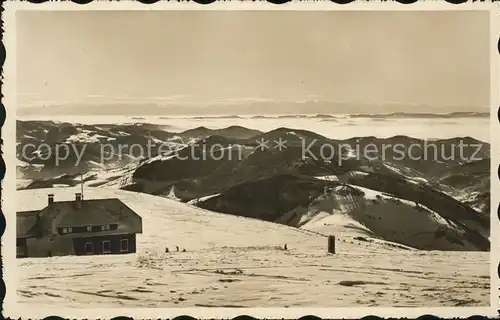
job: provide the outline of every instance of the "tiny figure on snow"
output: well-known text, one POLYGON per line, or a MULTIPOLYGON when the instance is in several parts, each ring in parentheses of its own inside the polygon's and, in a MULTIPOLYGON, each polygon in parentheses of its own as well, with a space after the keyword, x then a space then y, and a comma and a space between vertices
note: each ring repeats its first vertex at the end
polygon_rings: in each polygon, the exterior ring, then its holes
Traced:
POLYGON ((179 249, 179 248, 180 247, 176 246, 176 250, 178 253, 179 249))
POLYGON ((168 253, 169 251, 168 247, 165 248, 165 253, 168 253))
POLYGON ((287 248, 287 244, 284 245, 284 249, 286 252, 287 248))

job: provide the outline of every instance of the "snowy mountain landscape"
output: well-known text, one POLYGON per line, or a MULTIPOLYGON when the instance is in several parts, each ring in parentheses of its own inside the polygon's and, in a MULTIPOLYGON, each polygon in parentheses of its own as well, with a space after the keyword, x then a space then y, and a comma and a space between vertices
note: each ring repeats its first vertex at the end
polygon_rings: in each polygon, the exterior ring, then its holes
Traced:
POLYGON ((26 2, 10 1, 5 5, 4 34, 8 43, 4 71, 6 118, 3 138, 6 167, 4 201, 7 226, 3 241, 7 298, 4 315, 15 320, 59 316, 69 319, 130 317, 140 319, 163 319, 186 315, 201 319, 227 319, 244 314, 264 319, 292 319, 310 315, 326 319, 374 316, 412 319, 428 314, 449 318, 467 315, 494 316, 498 312, 496 267, 497 231, 492 215, 497 199, 493 177, 496 173, 494 113, 498 80, 491 48, 498 42, 490 36, 498 33, 491 10, 453 10, 415 3, 406 11, 385 3, 368 8, 360 1, 353 10, 340 10, 322 1, 289 2, 281 11, 266 3, 230 1, 203 8, 190 1, 145 7, 139 4, 106 0, 84 8, 51 0, 37 9, 26 2), (14 210, 16 214, 16 251, 14 260, 14 210))
MULTIPOLYGON (((89 188, 84 191, 88 198, 118 197, 143 216, 144 234, 138 236, 138 253, 126 255, 76 256, 17 259, 20 278, 18 292, 21 305, 33 307, 50 304, 60 307, 91 308, 114 307, 256 307, 264 306, 285 307, 412 306, 489 306, 489 256, 488 252, 422 251, 367 236, 367 229, 346 215, 338 214, 325 217, 328 222, 328 232, 337 234, 337 252, 334 256, 326 253, 326 237, 315 231, 231 215, 212 212, 170 199, 110 188, 89 188), (164 252, 165 247, 185 247, 186 252, 164 252), (283 250, 283 244, 288 244, 288 251, 283 250)), ((30 210, 45 206, 47 192, 69 201, 79 188, 20 190, 18 194, 19 209, 30 210)), ((311 220, 309 227, 314 230, 315 223, 311 220)))
MULTIPOLYGON (((359 150, 370 144, 383 151, 385 145, 398 145, 402 154, 424 155, 426 139, 402 135, 380 138, 365 136, 337 139, 333 129, 330 136, 292 127, 276 127, 265 130, 237 125, 227 126, 227 119, 221 118, 216 126, 200 126, 180 131, 167 118, 152 124, 136 118, 125 124, 79 123, 17 120, 17 151, 18 211, 39 210, 45 206, 47 194, 54 194, 56 199, 70 199, 83 187, 86 199, 117 197, 142 217, 144 233, 137 236, 137 253, 128 255, 72 256, 18 259, 21 280, 18 292, 22 303, 91 307, 126 306, 172 307, 177 306, 243 307, 272 306, 308 306, 327 307, 360 305, 371 306, 481 306, 489 305, 490 144, 471 137, 433 139, 432 143, 447 155, 458 151, 461 143, 463 156, 410 160, 389 148, 373 157, 364 156, 359 150), (336 235, 336 255, 327 253, 327 235, 336 235), (323 145, 334 146, 342 152, 325 157, 323 145), (275 143, 281 139, 287 145, 279 149, 275 143), (269 147, 262 147, 261 141, 269 141, 269 147), (176 245, 187 252, 175 252, 176 245), (310 147, 305 157, 304 146, 310 147)), ((326 119, 334 116, 318 115, 309 119, 326 119)), ((199 119, 190 119, 195 125, 199 119)))

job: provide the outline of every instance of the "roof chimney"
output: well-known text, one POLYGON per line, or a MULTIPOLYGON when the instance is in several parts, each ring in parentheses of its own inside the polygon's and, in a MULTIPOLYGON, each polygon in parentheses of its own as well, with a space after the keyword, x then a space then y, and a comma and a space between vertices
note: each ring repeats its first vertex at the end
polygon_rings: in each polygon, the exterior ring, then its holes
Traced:
POLYGON ((54 203, 54 194, 48 194, 48 205, 52 205, 50 204, 54 203))
POLYGON ((81 208, 82 200, 82 194, 80 193, 75 193, 75 201, 77 208, 81 208))

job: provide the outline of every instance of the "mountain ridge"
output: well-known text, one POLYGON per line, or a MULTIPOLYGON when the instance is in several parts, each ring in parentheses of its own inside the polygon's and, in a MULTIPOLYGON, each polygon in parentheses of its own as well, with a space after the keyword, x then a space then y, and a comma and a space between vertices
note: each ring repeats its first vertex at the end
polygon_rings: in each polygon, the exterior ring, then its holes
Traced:
POLYGON ((221 129, 212 129, 202 126, 180 132, 170 132, 166 126, 147 124, 116 124, 82 125, 66 123, 18 121, 18 155, 27 144, 40 145, 45 144, 55 149, 58 144, 87 147, 79 165, 74 167, 75 156, 59 166, 51 160, 26 162, 18 158, 18 177, 25 182, 18 189, 33 189, 64 186, 77 186, 83 173, 83 183, 88 187, 114 188, 150 194, 196 205, 209 210, 281 223, 300 228, 296 219, 310 215, 324 219, 337 219, 338 213, 363 225, 383 239, 423 249, 452 250, 489 250, 489 169, 490 145, 470 137, 432 140, 439 150, 458 152, 457 143, 466 145, 459 150, 465 157, 480 156, 482 160, 445 159, 408 159, 408 154, 424 157, 425 140, 399 135, 387 138, 355 137, 344 140, 331 139, 310 131, 283 127, 264 132, 234 125, 221 129), (375 215, 382 220, 384 209, 388 217, 395 209, 410 217, 427 216, 421 220, 429 235, 415 235, 415 244, 411 241, 402 242, 400 233, 379 226, 367 217, 375 215), (130 155, 99 163, 103 143, 115 147, 124 144, 146 146, 151 142, 169 147, 162 151, 156 150, 145 156, 130 155), (345 188, 368 190, 368 194, 377 193, 381 199, 378 204, 356 192, 349 201, 339 196, 345 188), (343 212, 337 212, 331 206, 316 215, 314 203, 325 203, 327 198, 345 204, 343 212), (378 150, 373 158, 359 151, 371 144, 378 150), (404 158, 398 159, 396 150, 383 148, 387 145, 399 145, 404 158), (325 157, 322 153, 326 144, 339 152, 325 157), (434 248, 429 240, 434 233, 440 235, 434 248), (265 181, 281 181, 281 187, 274 186, 265 181), (435 224, 433 216, 448 222, 435 224), (287 198, 287 190, 294 190, 292 198, 287 198), (286 141, 282 149, 275 141, 286 141), (334 194, 325 192, 325 188, 333 188, 334 194), (472 144, 482 144, 478 152, 472 144), (265 149, 261 144, 263 140, 269 142, 265 149), (304 146, 308 147, 308 153, 304 153, 304 146), (275 198, 263 199, 274 194, 275 198), (398 207, 397 201, 405 203, 398 207), (411 150, 411 145, 420 147, 411 150), (366 210, 357 207, 366 206, 366 210))
POLYGON ((18 108, 18 115, 24 116, 33 115, 125 115, 135 116, 156 115, 162 116, 173 115, 189 115, 198 116, 204 113, 208 115, 219 115, 278 114, 302 114, 306 113, 331 114, 333 109, 335 114, 372 114, 375 109, 383 110, 387 114, 408 114, 409 105, 414 110, 419 110, 420 114, 449 113, 486 113, 488 109, 479 107, 463 106, 447 106, 440 108, 423 104, 393 103, 383 103, 379 104, 367 103, 354 103, 311 100, 309 101, 259 101, 228 103, 178 104, 173 103, 165 104, 152 102, 142 103, 119 102, 93 103, 80 103, 44 105, 18 108))

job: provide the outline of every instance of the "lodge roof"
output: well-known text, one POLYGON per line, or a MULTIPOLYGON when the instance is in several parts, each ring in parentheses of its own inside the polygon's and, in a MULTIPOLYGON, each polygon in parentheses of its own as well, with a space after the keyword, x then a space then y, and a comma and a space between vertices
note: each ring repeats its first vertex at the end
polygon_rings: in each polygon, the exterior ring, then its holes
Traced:
POLYGON ((82 200, 80 209, 77 205, 75 201, 54 202, 52 205, 57 211, 58 209, 62 212, 71 213, 73 214, 66 214, 59 223, 59 226, 99 225, 112 224, 125 219, 126 211, 132 211, 127 207, 118 199, 93 199, 91 200, 82 200), (80 211, 85 211, 85 214, 78 214, 80 211))

